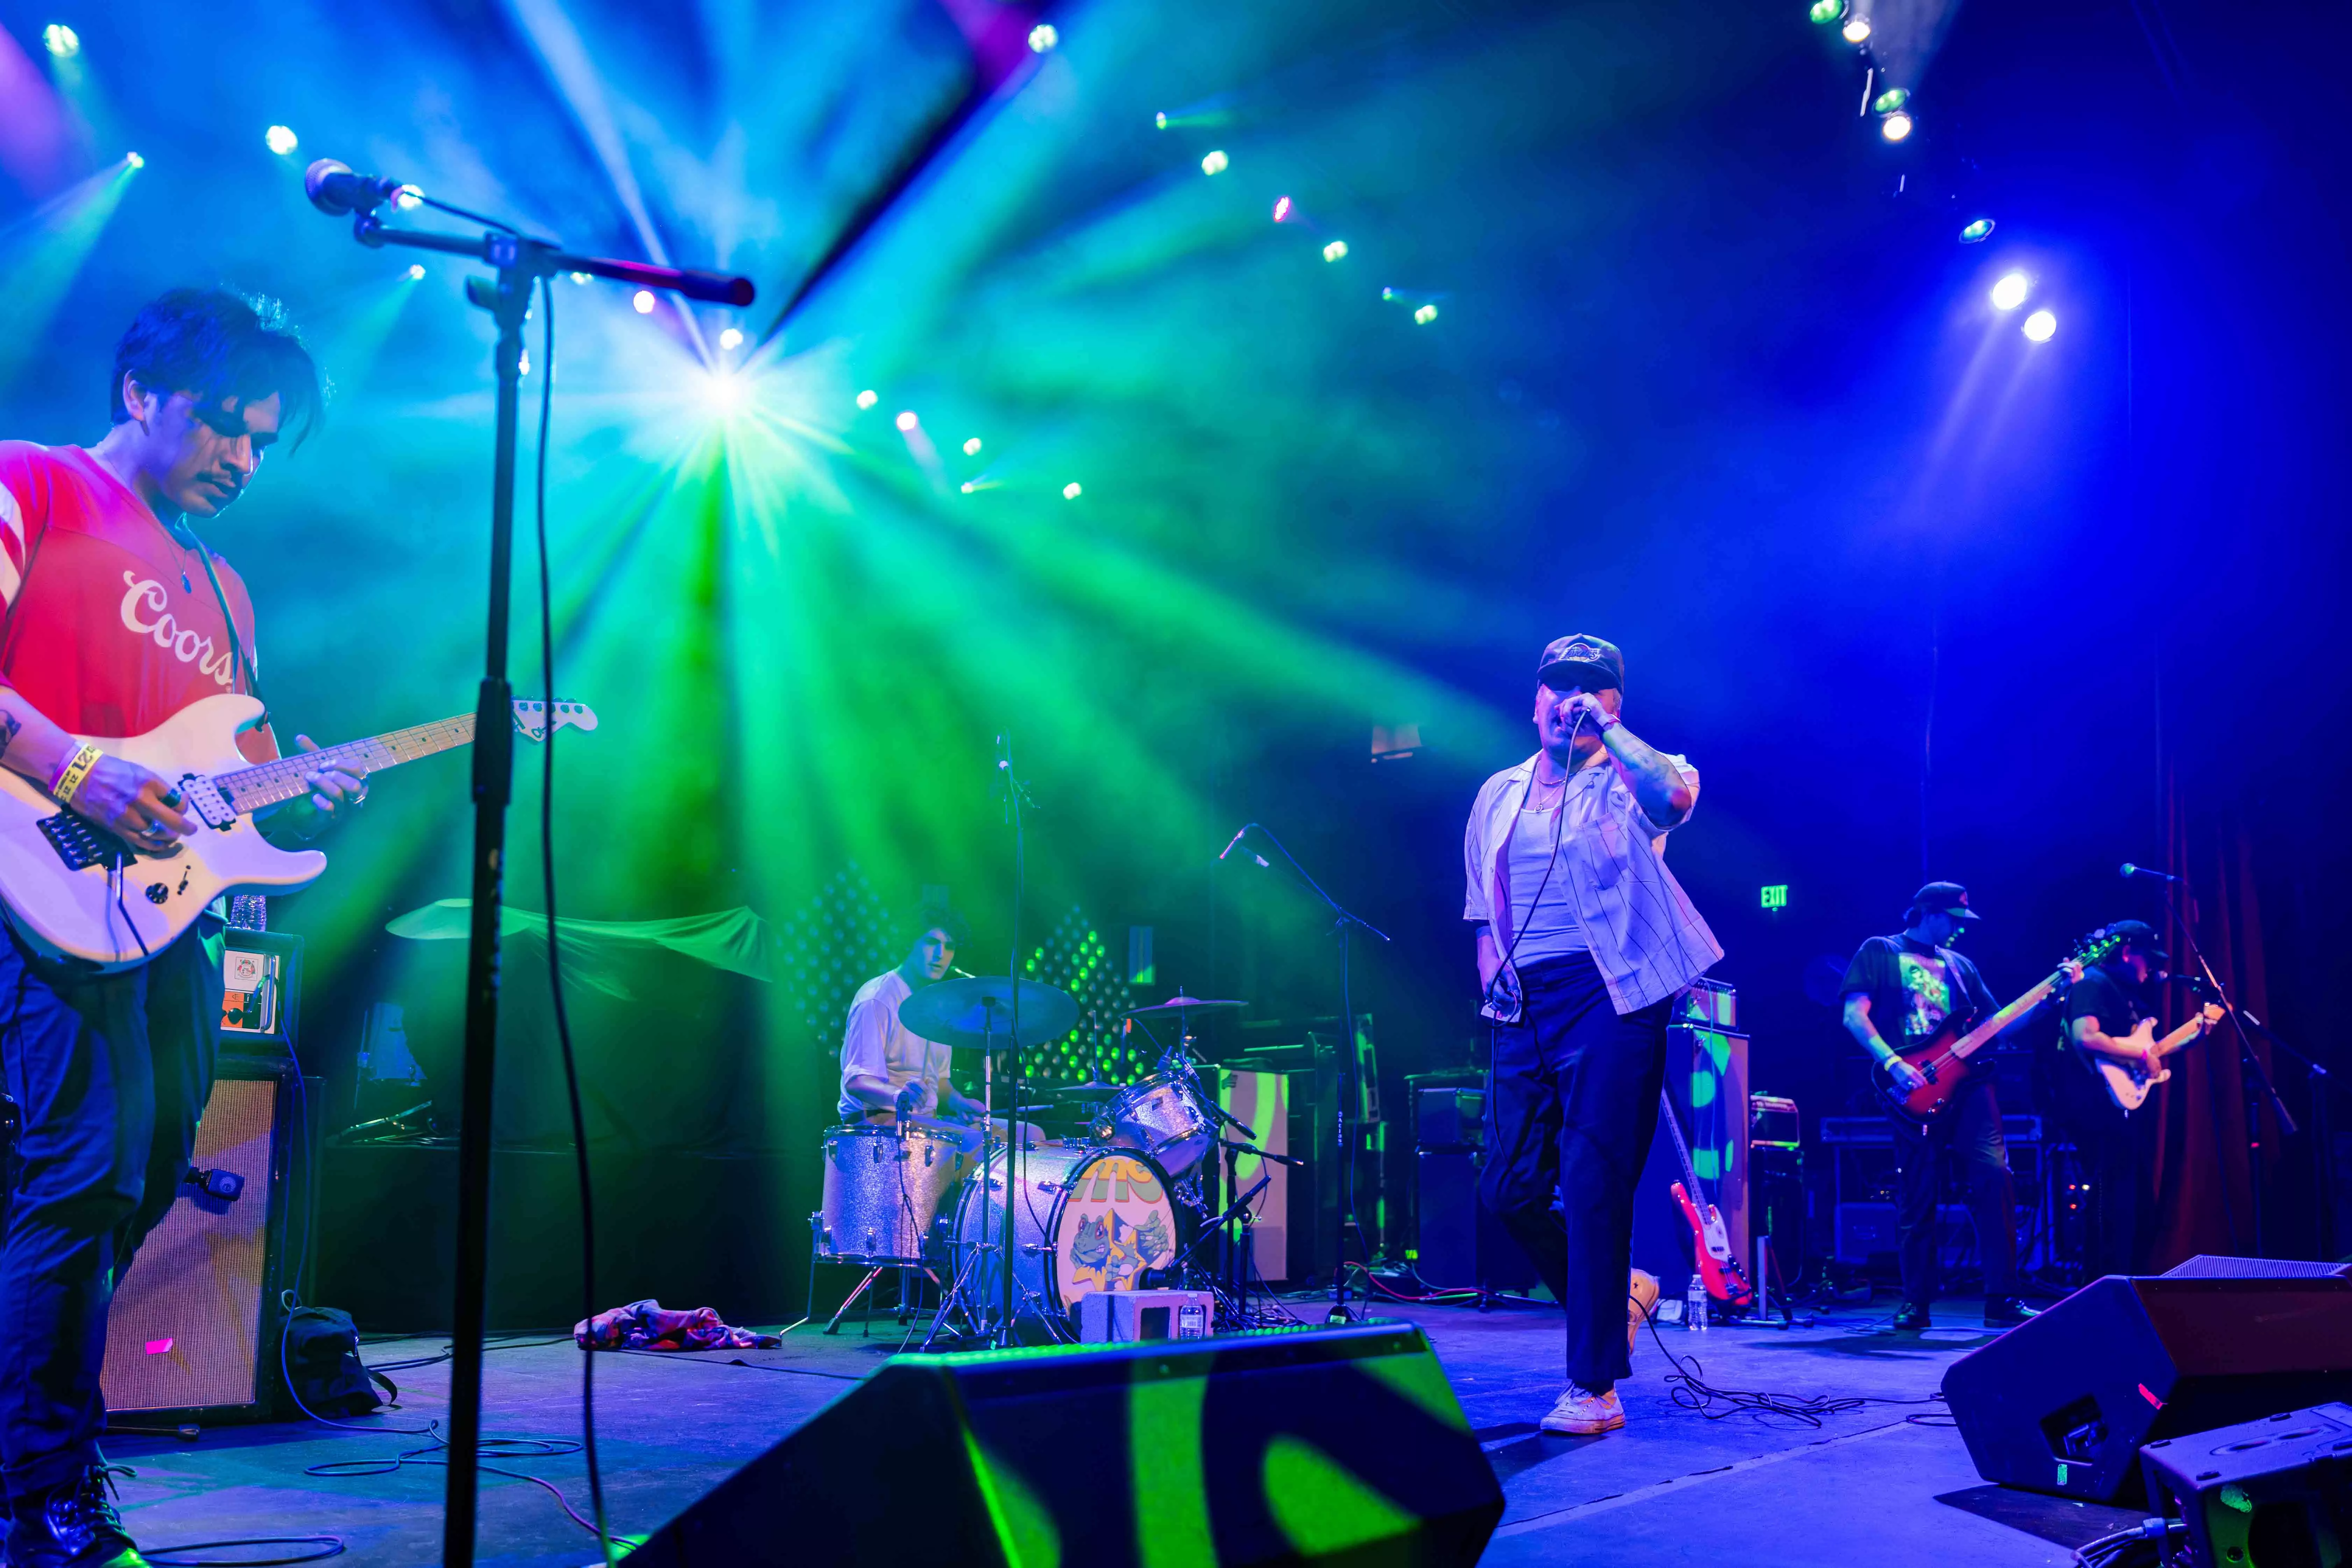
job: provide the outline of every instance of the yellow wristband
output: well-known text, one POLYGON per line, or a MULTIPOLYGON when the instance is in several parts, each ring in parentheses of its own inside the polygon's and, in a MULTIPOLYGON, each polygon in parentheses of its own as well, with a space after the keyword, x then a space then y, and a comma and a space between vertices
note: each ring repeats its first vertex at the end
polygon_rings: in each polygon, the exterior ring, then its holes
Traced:
POLYGON ((79 791, 101 757, 101 753, 95 745, 84 744, 78 750, 61 771, 51 788, 51 794, 64 805, 72 805, 79 791))

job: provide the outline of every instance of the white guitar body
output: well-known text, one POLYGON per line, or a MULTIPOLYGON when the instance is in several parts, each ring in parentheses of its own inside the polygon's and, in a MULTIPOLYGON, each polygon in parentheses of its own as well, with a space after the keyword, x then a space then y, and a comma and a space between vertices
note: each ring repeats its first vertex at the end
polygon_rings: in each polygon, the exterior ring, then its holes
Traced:
POLYGON ((231 891, 279 891, 305 887, 323 873, 328 860, 320 851, 284 851, 264 839, 251 817, 229 813, 216 790, 200 803, 193 790, 211 776, 252 766, 236 747, 236 736, 260 722, 264 706, 250 696, 225 694, 199 700, 144 735, 131 738, 79 737, 108 753, 139 763, 183 788, 199 825, 171 856, 145 855, 61 807, 47 793, 13 772, 0 769, 0 889, 9 921, 29 944, 48 957, 82 961, 105 972, 133 967, 169 946, 215 898, 231 891), (118 871, 100 863, 73 868, 42 822, 63 816, 105 848, 126 857, 118 871))
MULTIPOLYGON (((2137 1061, 2128 1062, 2101 1055, 2092 1059, 2116 1105, 2126 1113, 2143 1107, 2155 1087, 2173 1076, 2168 1065, 2151 1073, 2137 1061)), ((2154 1019, 2143 1020, 2133 1031, 2134 1037, 2150 1043, 2159 1059, 2198 1040, 2225 1016, 2221 1007, 2207 1003, 2199 1014, 2161 1040, 2153 1040, 2154 1019)))

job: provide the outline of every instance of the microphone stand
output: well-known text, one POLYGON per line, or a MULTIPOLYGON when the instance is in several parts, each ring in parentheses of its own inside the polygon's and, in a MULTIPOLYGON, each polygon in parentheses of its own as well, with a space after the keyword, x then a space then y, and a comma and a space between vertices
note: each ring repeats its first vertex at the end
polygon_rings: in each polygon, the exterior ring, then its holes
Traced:
POLYGON ((755 293, 749 279, 572 254, 474 215, 458 214, 491 225, 477 238, 388 226, 369 205, 354 216, 354 237, 372 248, 394 246, 478 258, 495 269, 495 278, 467 279, 467 300, 490 313, 499 331, 493 358, 497 386, 486 664, 478 696, 471 789, 475 810, 459 1160, 459 1191, 443 1560, 446 1568, 462 1568, 474 1563, 478 1503, 493 1090, 499 984, 499 952, 507 810, 511 792, 513 721, 508 669, 512 542, 522 334, 533 291, 542 280, 565 272, 582 272, 714 302, 748 305, 755 293))
POLYGON ((1298 877, 1332 913, 1340 948, 1341 1039, 1337 1073, 1335 1128, 1338 1246, 1335 1250, 1332 1302, 1326 1322, 1337 1325, 1355 1321, 1349 1310, 1345 1259, 1347 1236, 1356 1226, 1353 1204, 1355 1170, 1354 1114, 1359 1096, 1357 1082, 1356 1024, 1351 997, 1351 952, 1353 933, 1359 928, 1385 944, 1391 941, 1386 934, 1341 906, 1296 859, 1275 834, 1257 823, 1244 828, 1263 834, 1298 877))
POLYGON ((1014 863, 1011 922, 1011 957, 1008 968, 1011 984, 1006 1176, 1003 1226, 1003 1314, 996 1337, 998 1348, 1017 1348, 1019 1342, 1015 1315, 1015 1260, 1017 1257, 1013 1202, 1019 1173, 1025 1170, 1026 1141, 1019 1118, 1022 1039, 1020 1026, 1021 997, 1024 983, 1021 950, 1020 920, 1025 878, 1025 846, 1021 810, 1028 796, 1025 784, 1013 771, 1009 731, 999 734, 996 765, 1004 791, 1006 819, 1013 831, 1014 863))

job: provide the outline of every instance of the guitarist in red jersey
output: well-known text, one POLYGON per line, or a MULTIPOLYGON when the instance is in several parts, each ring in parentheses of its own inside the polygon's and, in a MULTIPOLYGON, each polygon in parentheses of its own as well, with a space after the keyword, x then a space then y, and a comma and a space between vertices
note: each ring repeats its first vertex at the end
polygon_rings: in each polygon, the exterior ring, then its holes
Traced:
MULTIPOLYGON (((143 308, 120 343, 110 384, 110 431, 90 448, 0 444, 0 763, 148 857, 173 854, 193 821, 174 787, 147 769, 75 741, 74 735, 138 735, 205 695, 252 689, 253 616, 241 581, 189 532, 186 520, 215 517, 241 493, 282 430, 306 431, 320 402, 319 374, 299 341, 251 302, 221 290, 174 290, 143 308)), ((37 956, 12 929, 0 938, 0 1043, 9 1091, 21 1101, 20 1157, 0 1253, 0 1467, 9 1515, 5 1561, 15 1568, 135 1568, 143 1562, 113 1506, 98 1440, 105 1415, 100 1383, 112 1287, 178 1194, 212 1081, 222 1006, 220 922, 207 917, 140 967, 108 974, 37 956)), ((275 815, 268 835, 308 838, 365 793, 361 780, 324 769, 307 777, 311 794, 275 815)), ((242 737, 249 756, 275 757, 276 741, 262 728, 242 737)))
MULTIPOLYGON (((2034 1314, 2017 1298, 2014 1200, 1992 1074, 1983 1070, 1969 1079, 1948 1111, 1924 1126, 1890 1113, 1898 1165, 1899 1254, 1905 1300, 1893 1322, 1899 1331, 1930 1328, 1930 1310, 1936 1291, 1936 1201, 1939 1159, 1948 1148, 1958 1153, 1966 1169, 1968 1201, 1984 1264, 1987 1328, 2012 1328, 2034 1314)), ((1898 1048, 1929 1039, 1954 1012, 1982 1018, 1999 1007, 1974 964, 1949 945, 1977 915, 1969 906, 1967 889, 1955 882, 1937 881, 1918 889, 1899 935, 1866 938, 1851 963, 1843 986, 1844 1026, 1901 1089, 1916 1089, 1925 1079, 1897 1057, 1898 1048)))

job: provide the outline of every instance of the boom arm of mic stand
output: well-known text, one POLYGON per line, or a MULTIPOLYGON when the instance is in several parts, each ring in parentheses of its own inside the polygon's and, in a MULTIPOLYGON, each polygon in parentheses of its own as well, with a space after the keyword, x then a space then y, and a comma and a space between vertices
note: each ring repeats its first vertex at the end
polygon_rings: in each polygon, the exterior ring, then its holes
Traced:
POLYGON ((478 237, 459 237, 385 226, 374 213, 362 213, 354 218, 354 237, 371 247, 395 246, 470 257, 501 268, 513 268, 533 278, 566 272, 580 272, 715 303, 747 307, 755 299, 756 288, 749 278, 693 269, 674 268, 617 258, 576 255, 548 243, 492 231, 478 237))

